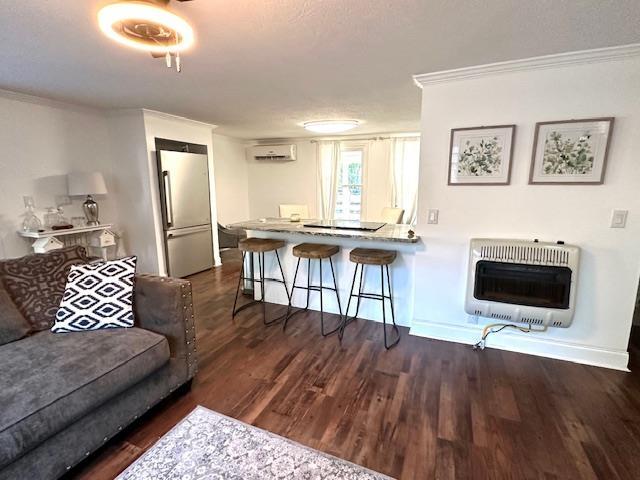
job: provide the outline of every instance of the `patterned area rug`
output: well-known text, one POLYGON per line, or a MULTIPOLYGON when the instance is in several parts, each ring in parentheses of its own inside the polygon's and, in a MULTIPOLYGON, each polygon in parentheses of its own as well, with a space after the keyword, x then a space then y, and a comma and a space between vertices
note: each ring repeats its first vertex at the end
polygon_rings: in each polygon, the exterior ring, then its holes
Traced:
POLYGON ((372 480, 391 479, 386 476, 346 461, 304 446, 279 436, 198 406, 150 449, 119 476, 117 480, 216 480, 220 479, 245 480, 272 479, 276 478, 314 480, 372 480))

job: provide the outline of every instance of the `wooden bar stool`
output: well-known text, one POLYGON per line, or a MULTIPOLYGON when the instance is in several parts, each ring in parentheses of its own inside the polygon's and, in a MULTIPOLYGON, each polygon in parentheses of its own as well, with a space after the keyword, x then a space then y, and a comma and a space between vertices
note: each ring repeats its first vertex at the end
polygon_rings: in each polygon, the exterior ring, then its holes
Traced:
POLYGON ((293 249, 293 255, 299 258, 298 260, 294 276, 293 284, 286 317, 283 328, 285 329, 290 318, 294 315, 303 311, 307 311, 309 307, 310 291, 319 291, 320 297, 321 335, 327 336, 338 331, 341 327, 342 321, 332 330, 325 332, 324 322, 323 301, 323 290, 333 290, 336 294, 340 317, 342 317, 342 313, 334 269, 331 257, 339 252, 339 247, 334 245, 305 243, 297 245, 293 249), (306 306, 297 310, 292 313, 292 300, 293 294, 296 288, 306 290, 307 292, 306 306), (334 287, 323 286, 322 259, 329 259, 334 287), (296 281, 301 259, 307 259, 307 286, 297 286, 296 281), (311 285, 310 281, 311 275, 311 260, 316 258, 319 262, 320 276, 320 285, 311 285))
POLYGON ((284 246, 285 241, 276 239, 248 238, 239 241, 238 247, 242 252, 242 265, 233 308, 232 319, 238 313, 243 310, 258 303, 262 303, 263 309, 263 323, 266 325, 271 325, 285 318, 285 314, 271 320, 267 321, 265 295, 265 281, 270 281, 283 284, 288 298, 290 297, 281 263, 279 258, 278 249, 284 246), (254 300, 237 308, 238 296, 242 282, 247 280, 252 282, 255 290, 255 284, 259 282, 261 289, 261 296, 260 300, 254 300), (265 277, 265 266, 264 253, 274 251, 277 260, 281 275, 282 280, 278 279, 265 277), (247 254, 253 255, 257 254, 258 261, 259 279, 252 277, 245 277, 244 271, 245 259, 247 254))
POLYGON ((340 330, 339 336, 342 340, 346 326, 357 318, 361 300, 362 298, 369 299, 380 300, 382 304, 384 343, 386 349, 390 349, 398 343, 400 339, 400 332, 395 322, 392 294, 389 271, 389 264, 393 263, 397 255, 396 251, 373 249, 357 248, 350 251, 350 261, 356 264, 347 307, 340 330), (366 265, 380 266, 381 278, 381 294, 363 292, 363 276, 366 265), (391 309, 392 327, 396 335, 396 339, 389 345, 387 335, 385 305, 384 300, 389 299, 391 309), (357 302, 355 315, 350 318, 348 317, 350 305, 352 297, 357 297, 357 302), (354 295, 353 290, 355 285, 358 268, 360 266, 360 275, 358 292, 354 295), (387 290, 389 295, 385 295, 384 278, 386 269, 387 290))

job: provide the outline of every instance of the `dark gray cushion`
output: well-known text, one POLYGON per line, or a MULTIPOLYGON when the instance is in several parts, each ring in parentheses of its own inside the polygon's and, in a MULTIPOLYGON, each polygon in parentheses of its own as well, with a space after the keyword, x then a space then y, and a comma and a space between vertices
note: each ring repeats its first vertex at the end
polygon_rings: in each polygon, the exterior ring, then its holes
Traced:
MULTIPOLYGON (((0 480, 24 480, 28 479, 49 480, 59 479, 69 468, 87 458, 88 454, 105 444, 105 438, 110 439, 127 425, 133 422, 186 380, 178 360, 170 359, 167 363, 137 384, 106 402, 63 430, 57 433, 15 461, 0 470, 0 480)), ((180 415, 186 415, 195 405, 191 399, 179 403, 180 415)))
POLYGON ((3 467, 116 395, 131 387, 167 362, 169 358, 169 347, 165 337, 143 329, 133 328, 102 331, 56 334, 46 331, 0 347, 0 404, 2 408, 0 416, 0 467, 3 467))
POLYGON ((17 308, 6 291, 0 287, 0 345, 1 345, 21 339, 29 333, 30 329, 29 325, 17 308))
POLYGON ((24 317, 35 331, 46 330, 52 326, 63 295, 68 274, 72 265, 85 263, 89 260, 83 246, 73 246, 41 254, 34 254, 15 259, 0 260, 0 281, 24 317))

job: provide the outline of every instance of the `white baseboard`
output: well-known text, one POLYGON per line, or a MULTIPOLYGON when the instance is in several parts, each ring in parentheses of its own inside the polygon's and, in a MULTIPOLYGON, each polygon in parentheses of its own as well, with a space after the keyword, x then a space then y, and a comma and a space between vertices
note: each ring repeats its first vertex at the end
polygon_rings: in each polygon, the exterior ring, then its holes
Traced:
MULTIPOLYGON (((546 338, 532 334, 519 334, 509 333, 505 331, 488 338, 486 347, 569 361, 583 364, 624 371, 629 371, 627 366, 629 358, 628 352, 588 346, 546 338)), ((482 327, 473 325, 462 325, 414 321, 409 334, 436 339, 472 345, 480 340, 482 327)))

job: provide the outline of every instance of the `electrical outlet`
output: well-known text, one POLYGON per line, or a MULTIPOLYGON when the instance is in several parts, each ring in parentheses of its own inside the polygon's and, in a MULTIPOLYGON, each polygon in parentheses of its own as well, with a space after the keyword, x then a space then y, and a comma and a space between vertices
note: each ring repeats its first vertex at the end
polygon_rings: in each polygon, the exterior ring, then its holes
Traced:
POLYGON ((622 210, 614 209, 612 212, 610 226, 612 228, 625 228, 628 212, 628 210, 622 210))
POLYGON ((430 224, 438 224, 439 214, 439 210, 437 209, 429 209, 428 212, 427 223, 430 224))

